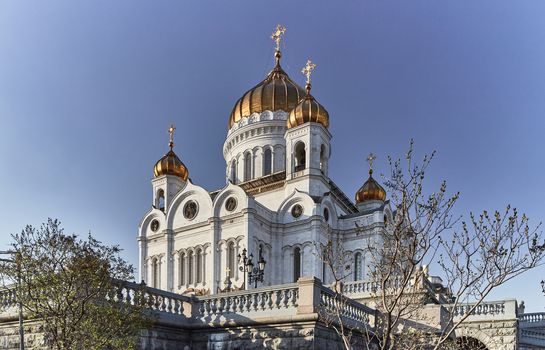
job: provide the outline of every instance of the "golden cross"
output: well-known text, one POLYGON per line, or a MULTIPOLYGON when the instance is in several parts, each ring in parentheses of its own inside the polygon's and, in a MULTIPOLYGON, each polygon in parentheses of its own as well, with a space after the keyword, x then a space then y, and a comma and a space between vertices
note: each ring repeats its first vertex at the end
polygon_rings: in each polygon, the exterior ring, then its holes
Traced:
POLYGON ((366 159, 369 164, 370 169, 372 172, 373 162, 376 158, 377 158, 375 154, 371 153, 370 153, 366 159))
POLYGON ((173 143, 173 135, 176 129, 175 125, 173 124, 171 124, 168 130, 169 136, 169 146, 172 150, 174 144, 173 143))
POLYGON ((278 24, 275 30, 272 34, 271 37, 276 43, 276 51, 280 51, 280 44, 282 37, 286 31, 286 28, 282 25, 278 24))
POLYGON ((228 276, 230 272, 231 271, 229 267, 228 266, 225 270, 227 274, 228 276))
POLYGON ((306 76, 306 84, 310 84, 312 71, 316 68, 316 64, 315 64, 309 59, 308 59, 306 64, 304 68, 303 68, 301 72, 306 76))

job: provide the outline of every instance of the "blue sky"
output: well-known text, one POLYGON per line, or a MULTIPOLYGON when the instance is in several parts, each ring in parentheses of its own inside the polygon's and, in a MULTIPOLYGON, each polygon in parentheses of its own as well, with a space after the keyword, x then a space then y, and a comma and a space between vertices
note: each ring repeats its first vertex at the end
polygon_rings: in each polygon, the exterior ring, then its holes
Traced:
MULTIPOLYGON (((167 151, 167 125, 176 122, 175 150, 188 167, 193 182, 212 191, 223 186, 225 170, 222 149, 228 118, 235 101, 273 67, 273 46, 269 36, 277 22, 289 28, 283 46, 283 68, 302 85, 305 79, 299 72, 309 56, 318 66, 313 77, 313 95, 329 110, 333 137, 330 176, 351 198, 366 177, 365 156, 372 151, 378 155, 376 169, 386 171, 386 155, 402 155, 412 137, 420 154, 437 150, 438 156, 429 175, 431 189, 445 178, 451 190, 462 192, 457 212, 502 209, 508 202, 525 212, 535 224, 545 218, 543 179, 545 167, 545 2, 539 0, 423 1, 218 1, 46 1, 0 1, 0 248, 7 246, 10 233, 17 232, 26 224, 39 224, 49 217, 61 218, 68 232, 91 233, 108 243, 122 245, 126 259, 137 263, 136 233, 139 220, 151 205, 152 164, 167 151)), ((545 273, 542 266, 496 291, 492 298, 510 297, 525 300, 528 310, 541 311, 545 305, 539 284, 545 273)))

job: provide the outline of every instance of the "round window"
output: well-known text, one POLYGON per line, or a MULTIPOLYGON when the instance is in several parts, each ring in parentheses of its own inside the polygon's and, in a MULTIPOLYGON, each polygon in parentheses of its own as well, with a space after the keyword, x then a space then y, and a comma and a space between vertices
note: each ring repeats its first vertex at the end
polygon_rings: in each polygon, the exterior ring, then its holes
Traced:
POLYGON ((303 207, 299 204, 297 204, 293 206, 291 211, 292 215, 294 218, 298 218, 302 215, 303 211, 303 207))
POLYGON ((190 220, 194 219, 196 215, 198 210, 198 206, 196 202, 194 201, 189 201, 184 205, 183 212, 185 218, 189 220, 190 220))
POLYGON ((327 223, 329 220, 329 212, 328 208, 325 208, 324 211, 324 218, 327 223))
POLYGON ((229 197, 231 198, 228 198, 225 204, 225 207, 227 211, 232 211, 236 209, 237 205, 237 200, 233 197, 229 197))
POLYGON ((159 228, 160 224, 159 224, 158 220, 155 219, 151 222, 150 227, 153 232, 157 232, 159 228))

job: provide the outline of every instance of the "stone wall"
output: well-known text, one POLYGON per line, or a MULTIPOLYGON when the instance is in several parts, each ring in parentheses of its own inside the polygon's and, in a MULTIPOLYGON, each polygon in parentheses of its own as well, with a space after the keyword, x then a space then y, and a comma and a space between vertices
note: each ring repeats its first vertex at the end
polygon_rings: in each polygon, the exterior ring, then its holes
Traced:
MULTIPOLYGON (((5 321, 0 322, 0 349, 5 350, 19 350, 20 343, 19 328, 18 320, 10 321, 5 321)), ((43 337, 41 331, 41 325, 37 322, 24 321, 25 349, 30 350, 39 350, 46 349, 43 344, 43 337)))

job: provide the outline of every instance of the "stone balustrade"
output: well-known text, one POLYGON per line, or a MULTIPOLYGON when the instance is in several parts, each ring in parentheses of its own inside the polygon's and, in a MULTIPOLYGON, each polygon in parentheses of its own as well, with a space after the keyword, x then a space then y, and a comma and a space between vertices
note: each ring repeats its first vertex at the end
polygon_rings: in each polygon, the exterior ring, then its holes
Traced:
POLYGON ((197 319, 206 320, 213 318, 224 318, 228 319, 238 317, 256 316, 265 317, 281 314, 295 314, 299 303, 299 287, 297 283, 292 283, 279 286, 216 294, 208 296, 200 296, 194 298, 194 304, 196 311, 194 315, 197 319))
POLYGON ((157 289, 140 284, 124 281, 116 282, 117 287, 113 298, 117 301, 122 301, 132 305, 135 305, 139 303, 149 310, 164 313, 176 315, 184 315, 184 303, 190 303, 193 301, 190 297, 157 289))
POLYGON ((347 295, 353 294, 357 294, 372 293, 378 291, 378 283, 367 280, 361 280, 359 281, 355 281, 343 283, 343 293, 347 295))
POLYGON ((375 310, 368 307, 360 303, 354 301, 342 295, 337 295, 330 289, 323 287, 320 290, 320 308, 327 313, 332 314, 338 313, 345 319, 362 324, 367 328, 373 328, 375 319, 375 310))
POLYGON ((531 323, 529 324, 541 323, 545 322, 545 312, 537 312, 533 313, 525 313, 519 316, 519 322, 524 323, 531 323))
MULTIPOLYGON (((310 277, 301 279, 296 283, 239 291, 221 293, 205 296, 188 296, 149 287, 144 284, 122 281, 114 281, 115 289, 108 295, 108 299, 133 305, 138 305, 158 316, 158 321, 196 326, 228 321, 236 323, 253 321, 273 318, 290 320, 294 318, 318 320, 322 311, 331 313, 340 312, 341 317, 353 323, 358 323, 367 327, 374 323, 375 311, 368 307, 343 296, 339 297, 330 289, 322 285, 321 280, 310 277)), ((0 290, 0 304, 3 310, 16 306, 16 300, 15 291, 8 289, 0 290)))
POLYGON ((4 290, 0 290, 0 308, 3 309, 15 307, 17 304, 15 291, 11 289, 2 289, 4 290))
MULTIPOLYGON (((507 299, 509 300, 483 302, 475 307, 475 303, 467 303, 450 306, 454 315, 454 321, 469 314, 466 322, 486 320, 514 320, 517 318, 516 309, 516 300, 507 299)), ((447 309, 450 309, 447 304, 447 309)))

